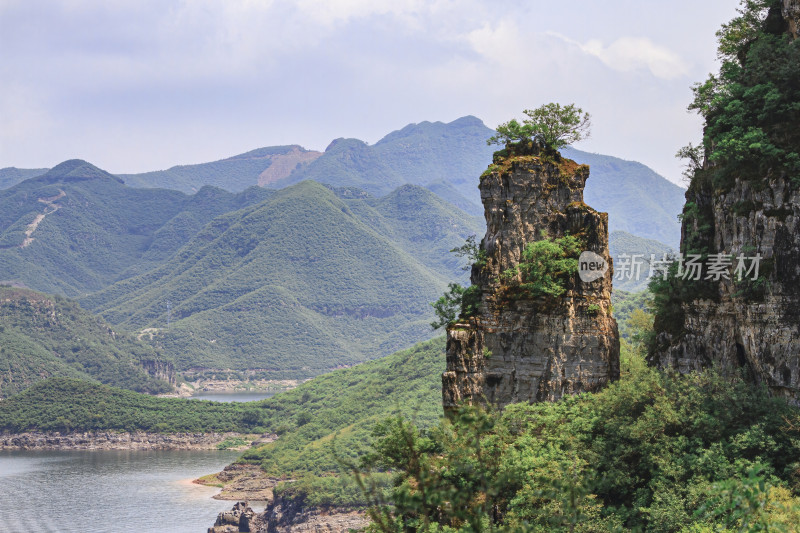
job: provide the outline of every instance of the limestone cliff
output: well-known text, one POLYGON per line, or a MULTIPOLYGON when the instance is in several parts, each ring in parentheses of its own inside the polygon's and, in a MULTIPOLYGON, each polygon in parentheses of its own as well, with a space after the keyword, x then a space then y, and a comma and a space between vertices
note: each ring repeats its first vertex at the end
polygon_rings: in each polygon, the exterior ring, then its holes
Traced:
MULTIPOLYGON (((724 375, 744 375, 748 380, 768 386, 772 392, 800 405, 800 192, 796 178, 776 165, 753 176, 738 171, 730 182, 719 180, 720 171, 713 159, 707 157, 703 168, 697 170, 687 193, 683 217, 681 250, 686 254, 701 253, 706 257, 699 281, 692 281, 687 268, 672 284, 668 303, 659 311, 655 322, 656 338, 650 354, 650 362, 662 368, 683 373, 715 367, 724 375), (708 265, 722 256, 731 263, 722 277, 711 276, 708 265), (736 274, 740 255, 747 270, 736 274)), ((778 29, 797 37, 797 23, 800 18, 800 0, 783 0, 781 11, 786 25, 778 29)), ((796 111, 794 116, 773 118, 774 123, 786 122, 789 131, 795 131, 796 111)), ((789 137, 782 133, 777 138, 785 144, 782 148, 796 148, 796 141, 784 141, 789 137)))
POLYGON ((516 402, 554 401, 565 395, 597 390, 619 376, 619 340, 616 322, 611 316, 610 301, 612 270, 608 247, 608 214, 597 212, 583 203, 583 191, 590 169, 555 154, 546 154, 533 142, 523 146, 511 145, 495 155, 494 163, 481 177, 480 188, 488 230, 480 245, 486 258, 472 267, 472 284, 480 288, 480 301, 477 314, 448 327, 447 368, 443 376, 443 404, 447 411, 462 402, 473 403, 488 402, 499 407, 516 402), (584 249, 598 254, 609 267, 604 276, 592 282, 583 282, 576 274, 566 281, 566 293, 558 297, 529 297, 501 274, 518 266, 525 244, 542 239, 543 234, 552 239, 569 234, 580 238, 584 249))
MULTIPOLYGON (((669 324, 657 318, 657 346, 650 360, 657 365, 684 373, 716 365, 723 374, 734 374, 743 369, 750 380, 766 384, 773 392, 797 402, 800 397, 800 320, 800 191, 792 190, 785 179, 775 178, 761 190, 755 190, 752 184, 738 180, 731 191, 713 194, 706 190, 689 190, 686 201, 702 207, 710 224, 702 229, 710 235, 711 251, 732 256, 734 266, 740 253, 747 258, 761 255, 757 284, 752 281, 739 282, 736 276, 719 280, 704 297, 689 300, 681 305, 681 314, 669 324)), ((697 232, 696 222, 684 223, 683 233, 685 242, 688 233, 697 232)))
POLYGON ((788 25, 788 30, 795 39, 800 35, 800 0, 783 0, 782 13, 788 25))

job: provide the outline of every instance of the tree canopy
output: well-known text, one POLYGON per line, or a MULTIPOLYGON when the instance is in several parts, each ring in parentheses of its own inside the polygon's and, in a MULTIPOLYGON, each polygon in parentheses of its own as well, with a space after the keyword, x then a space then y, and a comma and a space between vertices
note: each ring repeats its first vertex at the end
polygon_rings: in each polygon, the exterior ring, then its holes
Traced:
POLYGON ((557 150, 564 146, 569 145, 589 137, 591 124, 590 115, 574 104, 562 105, 558 103, 549 103, 532 110, 528 109, 523 111, 527 117, 520 122, 514 119, 500 125, 496 129, 497 134, 487 139, 487 144, 504 144, 536 140, 549 149, 557 150))
POLYGON ((735 175, 743 179, 756 179, 778 175, 790 178, 796 185, 800 185, 800 135, 796 126, 800 116, 800 48, 787 31, 788 27, 782 16, 780 0, 743 0, 737 16, 718 31, 718 55, 722 62, 719 73, 694 86, 694 100, 688 109, 698 112, 705 120, 703 144, 708 172, 695 172, 702 169, 697 161, 691 164, 692 149, 691 145, 677 154, 681 157, 689 157, 693 175, 710 178, 714 186, 726 188, 732 184, 735 175))

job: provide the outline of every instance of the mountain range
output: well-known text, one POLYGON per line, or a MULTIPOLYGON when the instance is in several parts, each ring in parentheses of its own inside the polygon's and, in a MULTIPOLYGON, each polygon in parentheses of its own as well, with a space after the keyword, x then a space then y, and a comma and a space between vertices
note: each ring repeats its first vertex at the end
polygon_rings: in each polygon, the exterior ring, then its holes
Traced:
MULTIPOLYGON (((461 260, 448 252, 471 234, 482 235, 485 227, 475 185, 493 150, 484 141, 493 132, 472 116, 448 124, 423 122, 392 133, 373 146, 354 139, 337 139, 322 154, 293 146, 265 148, 216 162, 120 178, 79 159, 66 162, 0 191, 0 282, 77 298, 80 304, 122 330, 147 332, 143 337, 185 372, 247 369, 268 378, 304 378, 388 354, 431 337, 432 303, 450 282, 466 282, 461 260), (141 186, 166 183, 192 192, 141 186)), ((609 219, 637 235, 618 230, 611 234, 612 255, 668 249, 668 245, 645 240, 640 225, 669 242, 671 202, 683 191, 640 164, 567 149, 564 156, 590 159, 593 171, 586 190, 587 202, 602 210, 604 202, 614 207, 609 219)), ((0 178, 24 177, 37 171, 1 170, 0 178)), ((626 290, 641 289, 643 285, 621 284, 626 290)))
POLYGON ((58 165, 44 174, 24 181, 0 192, 0 281, 25 286, 49 293, 78 296, 99 290, 114 282, 146 271, 169 258, 215 216, 259 202, 271 196, 274 192, 255 186, 235 194, 208 185, 192 196, 175 190, 131 188, 120 179, 82 160, 70 160, 58 165))
MULTIPOLYGON (((387 135, 372 146, 358 139, 335 139, 323 153, 303 149, 297 145, 265 147, 215 162, 173 167, 167 170, 119 176, 130 186, 170 188, 192 193, 207 185, 212 185, 237 193, 253 185, 280 188, 308 179, 338 187, 356 187, 376 196, 384 195, 404 184, 422 185, 471 215, 483 215, 477 187, 478 177, 491 162, 495 148, 487 145, 486 140, 495 133, 476 117, 466 116, 449 123, 429 122, 408 125, 387 135)), ((597 210, 608 212, 611 231, 621 230, 665 243, 677 250, 681 231, 677 219, 684 202, 684 190, 640 163, 610 156, 590 153, 567 147, 561 153, 581 164, 590 164, 592 171, 585 190, 585 201, 597 210)), ((7 168, 0 170, 0 186, 43 172, 32 169, 7 168)))

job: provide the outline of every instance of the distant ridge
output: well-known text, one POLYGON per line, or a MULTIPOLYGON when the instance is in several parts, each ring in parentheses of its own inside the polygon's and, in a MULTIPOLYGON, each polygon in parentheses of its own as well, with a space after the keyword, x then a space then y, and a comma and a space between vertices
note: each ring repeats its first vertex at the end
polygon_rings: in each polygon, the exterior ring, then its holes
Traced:
POLYGON ((175 190, 130 188, 121 179, 83 160, 70 160, 57 165, 47 172, 0 191, 0 282, 11 282, 49 293, 76 296, 101 289, 111 283, 146 271, 164 262, 215 216, 259 202, 269 197, 274 192, 255 186, 237 194, 207 185, 191 196, 175 190))
POLYGON ((237 192, 254 185, 264 185, 288 176, 294 170, 320 156, 320 152, 310 151, 298 145, 286 145, 261 148, 214 162, 175 166, 165 170, 134 174, 119 174, 132 187, 154 187, 175 189, 188 193, 195 192, 205 185, 211 185, 230 191, 237 192))
MULTIPOLYGON (((491 161, 495 147, 486 146, 486 140, 495 133, 474 116, 466 116, 448 123, 427 121, 409 125, 389 133, 372 146, 358 139, 334 139, 322 154, 296 145, 265 147, 210 163, 177 166, 163 171, 120 175, 129 186, 171 188, 191 193, 208 184, 236 192, 257 184, 277 189, 309 179, 336 187, 356 187, 374 196, 382 196, 407 183, 424 186, 469 214, 481 216, 483 209, 477 189, 478 177, 491 161)), ((586 202, 598 209, 609 213, 611 230, 622 230, 645 238, 656 239, 676 249, 680 238, 680 227, 676 218, 684 203, 684 189, 667 180, 643 164, 610 156, 585 152, 567 147, 563 152, 565 156, 593 167, 585 189, 586 202)), ((40 170, 0 169, 0 184, 34 174, 40 170)))

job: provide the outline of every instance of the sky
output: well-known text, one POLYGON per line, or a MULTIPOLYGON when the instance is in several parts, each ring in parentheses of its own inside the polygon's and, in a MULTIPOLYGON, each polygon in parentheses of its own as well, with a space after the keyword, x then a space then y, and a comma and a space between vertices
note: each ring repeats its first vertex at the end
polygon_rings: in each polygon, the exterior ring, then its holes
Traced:
POLYGON ((739 0, 572 0, 568 2, 523 0, 0 0, 0 167, 45 168, 71 158, 85 159, 113 173, 134 173, 220 159, 265 146, 296 144, 323 151, 334 138, 355 137, 370 143, 410 123, 451 120, 474 114, 491 128, 547 102, 574 103, 592 115, 592 136, 574 147, 644 163, 674 182, 681 183, 681 163, 673 156, 680 147, 701 139, 702 120, 685 109, 691 100, 691 86, 717 69, 715 31, 734 16, 739 0))

